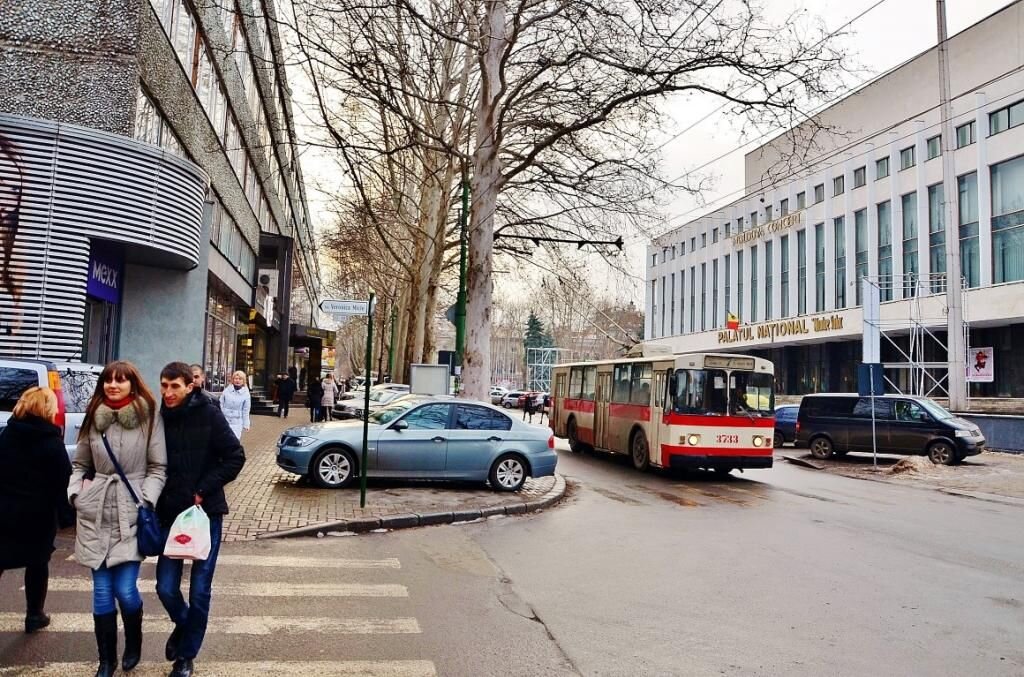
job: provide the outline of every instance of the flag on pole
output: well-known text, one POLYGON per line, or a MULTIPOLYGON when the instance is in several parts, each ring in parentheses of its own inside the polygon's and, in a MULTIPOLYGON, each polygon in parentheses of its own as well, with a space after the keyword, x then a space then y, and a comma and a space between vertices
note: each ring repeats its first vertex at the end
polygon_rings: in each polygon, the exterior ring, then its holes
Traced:
POLYGON ((727 319, 726 321, 727 329, 732 330, 737 330, 739 326, 739 320, 737 316, 730 312, 727 312, 727 319))

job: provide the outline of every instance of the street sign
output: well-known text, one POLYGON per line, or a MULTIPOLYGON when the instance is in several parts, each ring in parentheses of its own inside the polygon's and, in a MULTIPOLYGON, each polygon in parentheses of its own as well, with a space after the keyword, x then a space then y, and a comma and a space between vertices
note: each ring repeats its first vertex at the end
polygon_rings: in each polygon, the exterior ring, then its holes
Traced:
POLYGON ((322 311, 331 315, 339 316, 362 315, 367 315, 370 302, 357 300, 343 300, 329 299, 321 302, 320 307, 322 311))

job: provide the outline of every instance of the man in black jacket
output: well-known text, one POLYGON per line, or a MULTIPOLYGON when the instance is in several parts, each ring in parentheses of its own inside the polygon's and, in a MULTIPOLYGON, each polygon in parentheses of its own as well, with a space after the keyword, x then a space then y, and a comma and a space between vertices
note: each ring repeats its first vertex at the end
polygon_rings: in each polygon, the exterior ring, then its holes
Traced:
POLYGON ((193 661, 201 647, 208 623, 213 577, 220 545, 223 515, 229 513, 223 487, 237 477, 245 462, 244 450, 217 405, 194 388, 191 369, 188 364, 177 362, 166 365, 160 374, 162 402, 161 413, 165 431, 168 459, 166 484, 157 504, 157 513, 166 534, 179 513, 194 505, 200 505, 210 518, 211 547, 208 559, 193 561, 191 568, 189 599, 187 605, 180 591, 183 561, 160 556, 157 566, 157 593, 175 626, 165 649, 166 659, 174 661, 171 677, 192 677, 193 661))
POLYGON ((277 392, 278 400, 278 416, 284 418, 288 418, 290 403, 296 391, 296 383, 288 373, 283 373, 278 382, 277 392))

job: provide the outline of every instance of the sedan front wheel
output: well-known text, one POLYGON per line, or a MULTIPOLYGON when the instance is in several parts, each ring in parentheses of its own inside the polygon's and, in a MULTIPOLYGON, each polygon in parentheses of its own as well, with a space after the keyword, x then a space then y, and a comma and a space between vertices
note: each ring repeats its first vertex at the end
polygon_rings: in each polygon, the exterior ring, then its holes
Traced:
POLYGON ((493 464, 489 473, 489 480, 493 490, 512 492, 520 490, 525 482, 527 474, 526 466, 522 458, 514 454, 507 454, 498 458, 493 464))
POLYGON ((347 487, 354 479, 355 461, 351 453, 346 450, 335 448, 323 450, 315 456, 310 468, 309 475, 315 485, 321 488, 335 489, 347 487))

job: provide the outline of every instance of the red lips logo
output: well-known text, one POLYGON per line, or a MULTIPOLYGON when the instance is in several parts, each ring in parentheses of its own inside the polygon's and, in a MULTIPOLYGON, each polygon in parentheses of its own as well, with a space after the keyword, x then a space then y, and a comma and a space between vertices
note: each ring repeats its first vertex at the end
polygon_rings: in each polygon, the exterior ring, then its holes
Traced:
POLYGON ((174 540, 180 544, 184 545, 190 542, 193 539, 189 535, 185 534, 180 534, 176 536, 175 535, 174 540))

